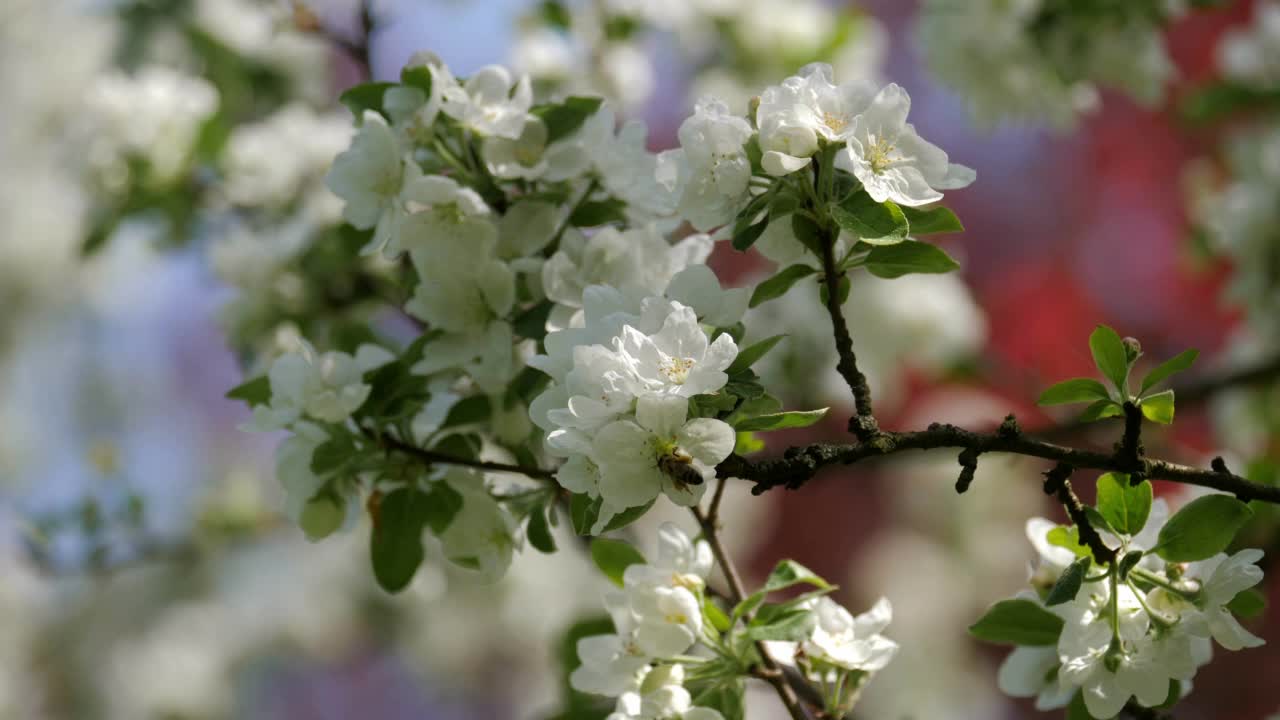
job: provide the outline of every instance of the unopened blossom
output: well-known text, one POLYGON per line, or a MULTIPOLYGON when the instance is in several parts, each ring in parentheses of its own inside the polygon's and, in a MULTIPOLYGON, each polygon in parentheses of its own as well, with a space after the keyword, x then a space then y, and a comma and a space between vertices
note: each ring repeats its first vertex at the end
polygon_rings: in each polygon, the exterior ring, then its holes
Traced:
POLYGON ((906 122, 910 107, 910 99, 905 90, 895 84, 890 84, 878 92, 864 111, 854 117, 848 134, 846 150, 837 155, 836 166, 852 173, 875 202, 890 200, 902 205, 917 206, 940 200, 943 196, 938 190, 963 188, 973 182, 976 174, 969 168, 949 162, 946 152, 919 137, 912 125, 906 122))
POLYGON ((798 75, 787 78, 780 85, 767 88, 761 95, 756 115, 764 168, 769 174, 777 176, 785 175, 808 166, 821 141, 843 144, 851 137, 855 125, 854 120, 868 107, 876 90, 865 81, 835 85, 831 65, 816 63, 803 67, 798 75))
POLYGON ((526 75, 514 83, 507 69, 491 64, 480 69, 459 86, 446 87, 443 92, 443 112, 483 136, 494 136, 516 139, 520 137, 529 110, 532 105, 532 88, 526 75))

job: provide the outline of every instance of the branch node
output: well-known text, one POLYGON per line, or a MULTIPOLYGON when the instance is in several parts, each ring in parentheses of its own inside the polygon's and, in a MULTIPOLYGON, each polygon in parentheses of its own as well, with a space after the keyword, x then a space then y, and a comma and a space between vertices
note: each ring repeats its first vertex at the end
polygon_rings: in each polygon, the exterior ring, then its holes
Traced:
POLYGON ((958 461, 962 468, 955 485, 956 492, 961 495, 968 490, 974 479, 978 463, 978 459, 980 452, 972 448, 968 448, 960 453, 958 461))
POLYGON ((1211 462, 1211 469, 1215 472, 1222 474, 1231 474, 1224 460, 1221 456, 1215 456, 1211 462))
POLYGON ((1003 439, 1013 439, 1019 436, 1022 432, 1019 424, 1014 414, 1008 414, 1002 422, 997 431, 997 435, 1003 439))

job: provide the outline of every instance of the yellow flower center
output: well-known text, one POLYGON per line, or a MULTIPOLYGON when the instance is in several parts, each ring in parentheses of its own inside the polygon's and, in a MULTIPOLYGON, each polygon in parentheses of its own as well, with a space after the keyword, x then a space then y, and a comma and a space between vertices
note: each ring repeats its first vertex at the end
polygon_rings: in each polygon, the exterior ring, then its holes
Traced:
POLYGON ((669 381, 675 384, 683 384, 687 379, 689 373, 696 363, 692 358, 685 358, 667 357, 660 363, 659 370, 669 381))
POLYGON ((894 165, 894 159, 890 156, 897 148, 886 139, 880 138, 874 141, 868 149, 867 160, 873 172, 879 175, 894 165))
POLYGON ((844 115, 839 115, 824 111, 823 116, 823 123, 834 132, 839 133, 845 129, 848 123, 848 118, 844 115))

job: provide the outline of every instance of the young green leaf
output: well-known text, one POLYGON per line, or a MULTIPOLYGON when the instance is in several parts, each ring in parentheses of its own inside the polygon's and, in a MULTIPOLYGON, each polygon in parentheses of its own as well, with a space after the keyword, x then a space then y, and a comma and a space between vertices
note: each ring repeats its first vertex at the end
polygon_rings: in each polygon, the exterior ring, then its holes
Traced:
POLYGON ((1128 474, 1110 472, 1100 475, 1097 481, 1097 509, 1113 529, 1122 534, 1137 535, 1145 525, 1152 505, 1153 491, 1150 481, 1144 480, 1136 486, 1130 486, 1128 474))
POLYGON ((595 114, 604 100, 599 97, 571 96, 560 103, 541 105, 531 108, 530 113, 540 118, 547 127, 548 133, 546 142, 550 144, 571 134, 582 126, 588 117, 595 114))
POLYGON ((1194 363, 1198 356, 1199 351, 1195 349, 1190 349, 1160 364, 1151 370, 1142 381, 1140 394, 1144 394, 1149 389, 1158 383, 1175 374, 1186 370, 1194 363))
POLYGON ((1123 341, 1113 329, 1104 325, 1099 325, 1092 333, 1089 340, 1090 349, 1096 365, 1103 375, 1110 380, 1122 396, 1127 396, 1126 382, 1128 371, 1127 355, 1123 341))
POLYGON ((423 520, 432 533, 438 536, 448 529, 457 513, 461 510, 464 501, 462 495, 446 482, 439 481, 432 484, 426 493, 425 506, 423 513, 423 520))
POLYGON ((1225 550, 1241 527, 1252 517, 1253 513, 1248 505, 1229 495, 1213 494, 1198 498, 1189 503, 1171 517, 1159 533, 1155 552, 1169 562, 1191 562, 1205 559, 1225 550))
POLYGON ((395 490, 384 497, 378 505, 378 518, 372 530, 370 548, 372 565, 375 577, 382 588, 391 593, 397 593, 407 587, 424 558, 422 535, 425 523, 425 514, 428 504, 426 497, 416 489, 407 487, 395 490))
POLYGON ((623 575, 627 567, 634 564, 645 564, 645 557, 631 545, 623 541, 601 538, 595 538, 591 543, 590 550, 593 561, 606 577, 619 587, 623 586, 623 575))
POLYGON ((362 118, 365 110, 374 110, 385 117, 384 98, 387 90, 396 86, 396 83, 382 82, 370 82, 350 87, 339 96, 339 102, 348 108, 354 114, 357 124, 362 118))
POLYGON ((791 411, 758 416, 744 419, 735 424, 734 429, 740 432, 757 432, 808 427, 818 422, 827 415, 829 408, 823 408, 818 410, 806 411, 791 411))
POLYGON ((1091 422, 1110 417, 1122 417, 1124 413, 1123 408, 1120 404, 1112 400, 1100 400, 1090 405, 1083 411, 1078 419, 1081 422, 1091 422))
POLYGON ((264 375, 247 381, 237 386, 226 393, 225 398, 245 401, 251 408, 256 406, 269 404, 271 397, 271 391, 268 377, 264 375))
POLYGON ((1139 407, 1146 418, 1154 422, 1167 425, 1173 422, 1175 413, 1174 390, 1170 389, 1142 398, 1139 402, 1139 407))
POLYGON ((735 225, 732 240, 732 245, 734 249, 744 252, 752 246, 762 235, 769 225, 767 218, 753 224, 735 225))
POLYGON ((753 308, 763 303, 783 295, 797 282, 816 273, 816 269, 811 266, 799 263, 790 266, 762 282, 756 287, 749 302, 749 306, 753 308))
POLYGON ((731 374, 748 368, 765 355, 779 342, 786 337, 786 334, 778 334, 755 343, 739 351, 735 359, 725 372, 731 374))
POLYGON ((1236 616, 1247 619, 1259 616, 1266 608, 1266 596, 1255 588, 1247 588, 1239 593, 1226 604, 1227 609, 1236 616))
POLYGON ((732 623, 729 617, 722 608, 720 608, 710 596, 704 596, 702 600, 702 610, 704 618, 717 630, 722 633, 728 631, 732 627, 732 623))
POLYGON ((1123 557, 1116 570, 1121 581, 1125 580, 1130 572, 1144 556, 1144 552, 1140 550, 1135 550, 1128 553, 1123 557))
POLYGON ((1036 403, 1043 406, 1110 400, 1110 397, 1105 387, 1099 382, 1090 378, 1075 378, 1060 382, 1046 389, 1036 403))
POLYGON ((576 534, 582 536, 590 535, 593 527, 598 519, 599 513, 603 502, 601 497, 592 498, 584 493, 576 493, 571 496, 569 513, 572 527, 576 534))
POLYGON ((724 720, 744 720, 745 714, 745 682, 739 678, 719 682, 704 690, 695 694, 692 701, 695 707, 703 707, 717 710, 724 720))
POLYGON ((781 604, 765 604, 760 606, 755 617, 744 634, 749 639, 756 640, 799 642, 809 638, 816 623, 816 616, 810 609, 781 604))
POLYGON ((984 616, 969 628, 970 634, 980 640, 1000 644, 1043 646, 1056 644, 1064 624, 1061 618, 1032 601, 1025 599, 1011 599, 998 602, 989 609, 984 616))
POLYGON ((1073 527, 1058 526, 1049 531, 1045 537, 1049 544, 1065 548, 1071 551, 1079 557, 1091 556, 1091 551, 1088 546, 1080 542, 1077 528, 1073 527))
POLYGON ((595 227, 626 220, 625 209, 625 203, 615 198, 610 198, 605 200, 584 202, 575 209, 570 217, 570 223, 577 227, 595 227))
POLYGON ((912 240, 907 240, 893 245, 885 245, 874 247, 866 258, 865 265, 869 272, 878 277, 890 279, 913 273, 938 274, 950 272, 960 268, 959 264, 940 248, 931 244, 912 240))
POLYGON ((929 208, 917 208, 904 206, 900 208, 909 223, 910 234, 914 236, 941 233, 952 233, 963 232, 964 228, 958 217, 950 209, 940 206, 929 208))
POLYGON ((829 583, 812 571, 797 562, 788 559, 779 562, 771 572, 760 592, 765 594, 788 588, 798 584, 806 584, 827 590, 831 587, 829 583))
POLYGON ((425 65, 415 65, 403 68, 400 75, 401 84, 416 88, 421 91, 429 98, 431 94, 433 82, 433 77, 430 69, 425 65))
POLYGON ((823 242, 821 228, 807 215, 794 212, 791 216, 792 232, 797 240, 817 257, 822 257, 823 251, 823 242))
POLYGON ((832 219, 847 233, 871 245, 891 245, 904 241, 909 231, 909 223, 902 209, 890 200, 878 204, 863 189, 852 194, 839 204, 831 203, 828 208, 832 219))
POLYGON ((1081 588, 1088 571, 1091 566, 1091 557, 1079 557, 1067 567, 1060 576, 1050 591, 1045 601, 1045 606, 1053 606, 1069 602, 1075 599, 1081 588))

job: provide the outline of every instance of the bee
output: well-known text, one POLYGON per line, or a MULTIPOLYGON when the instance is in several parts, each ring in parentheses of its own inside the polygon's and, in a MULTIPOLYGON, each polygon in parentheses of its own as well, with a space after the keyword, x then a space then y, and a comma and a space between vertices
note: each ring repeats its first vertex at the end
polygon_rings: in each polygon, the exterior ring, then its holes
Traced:
POLYGON ((658 462, 658 466, 661 471, 671 478, 678 488, 682 489, 690 485, 699 485, 704 482, 704 478, 697 468, 693 466, 693 458, 682 451, 676 450, 671 453, 663 456, 658 462))

